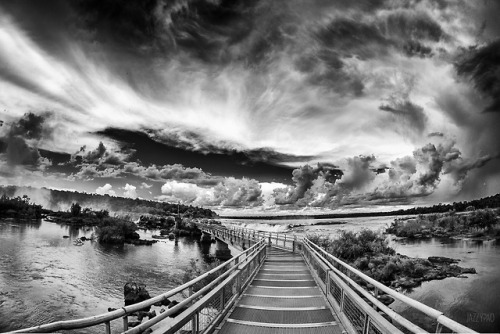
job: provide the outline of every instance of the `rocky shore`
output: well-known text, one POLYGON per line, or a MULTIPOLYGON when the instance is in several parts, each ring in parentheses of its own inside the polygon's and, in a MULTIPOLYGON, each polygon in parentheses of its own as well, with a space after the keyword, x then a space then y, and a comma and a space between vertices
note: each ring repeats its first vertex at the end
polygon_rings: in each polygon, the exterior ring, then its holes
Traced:
MULTIPOLYGON (((339 238, 333 239, 318 235, 307 236, 310 240, 330 253, 348 263, 368 276, 380 282, 385 285, 397 290, 407 291, 419 286, 426 281, 438 280, 450 277, 468 277, 464 274, 476 274, 476 270, 472 268, 464 268, 457 265, 461 260, 443 257, 433 256, 426 258, 415 258, 396 253, 393 248, 389 247, 386 238, 381 234, 368 230, 363 230, 357 233, 350 231, 341 231, 339 238)), ((380 296, 380 300, 387 305, 393 302, 393 298, 380 296)), ((354 279, 360 284, 368 288, 373 289, 360 279, 354 279)))
POLYGON ((394 235, 399 238, 417 239, 434 238, 443 238, 466 239, 483 240, 500 239, 500 220, 498 210, 488 209, 482 209, 458 214, 454 212, 439 214, 420 215, 416 217, 408 219, 395 219, 393 223, 386 229, 385 233, 394 235))

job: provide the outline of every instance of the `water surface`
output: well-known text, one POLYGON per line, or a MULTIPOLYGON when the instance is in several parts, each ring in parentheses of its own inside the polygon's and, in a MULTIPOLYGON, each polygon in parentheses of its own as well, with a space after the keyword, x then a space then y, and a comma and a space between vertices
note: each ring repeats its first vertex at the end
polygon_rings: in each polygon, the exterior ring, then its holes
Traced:
MULTIPOLYGON (((180 238, 178 244, 168 240, 164 240, 151 246, 117 245, 101 245, 96 242, 88 241, 82 246, 74 246, 73 239, 83 236, 90 237, 92 233, 92 228, 76 228, 43 221, 36 223, 17 223, 11 220, 0 220, 0 332, 32 326, 55 321, 85 317, 107 312, 108 307, 123 307, 123 286, 128 280, 145 283, 151 296, 155 296, 179 285, 184 269, 188 267, 191 260, 204 261, 208 253, 214 253, 214 246, 209 249, 203 249, 197 241, 191 238, 180 238), (70 238, 64 239, 64 234, 70 238)), ((88 330, 80 330, 77 332, 101 333, 102 327, 88 330)), ((150 238, 155 232, 139 232, 143 238, 150 238)))

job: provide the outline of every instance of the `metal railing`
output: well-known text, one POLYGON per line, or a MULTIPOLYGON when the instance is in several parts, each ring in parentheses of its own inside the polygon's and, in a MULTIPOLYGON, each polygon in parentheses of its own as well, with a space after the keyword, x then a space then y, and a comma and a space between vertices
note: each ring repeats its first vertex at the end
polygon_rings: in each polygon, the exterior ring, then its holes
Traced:
POLYGON ((184 331, 188 330, 193 333, 210 333, 229 310, 236 299, 257 272, 267 255, 266 251, 267 245, 264 239, 256 242, 253 246, 236 256, 204 274, 174 289, 142 302, 124 307, 114 311, 86 318, 56 322, 14 331, 9 333, 44 333, 65 330, 86 328, 98 325, 104 325, 105 334, 111 334, 111 321, 123 318, 123 330, 119 331, 128 334, 147 332, 152 333, 174 333, 180 329, 184 331), (184 292, 191 295, 173 307, 134 328, 128 329, 128 316, 167 299, 184 292), (210 276, 216 276, 214 280, 207 284, 198 291, 192 292, 194 285, 201 282, 210 276), (178 316, 164 323, 160 321, 182 310, 178 316))
POLYGON ((414 333, 426 333, 428 332, 400 315, 377 299, 378 294, 382 292, 429 317, 436 323, 436 333, 441 333, 445 327, 456 333, 477 333, 472 330, 445 316, 442 312, 432 308, 390 288, 375 280, 330 254, 304 237, 303 242, 303 255, 324 294, 345 325, 354 333, 360 334, 369 333, 401 333, 401 329, 414 333), (372 285, 373 291, 367 290, 357 283, 361 281, 367 286, 372 285))
POLYGON ((268 245, 279 248, 292 251, 293 252, 300 251, 302 242, 294 235, 290 235, 285 233, 260 231, 251 229, 234 227, 233 226, 225 227, 218 225, 210 225, 198 224, 199 228, 206 233, 210 233, 216 237, 230 243, 246 241, 250 243, 254 243, 263 239, 267 241, 268 245))
POLYGON ((456 333, 476 333, 476 332, 447 317, 443 313, 392 289, 373 279, 327 252, 306 238, 299 240, 283 233, 274 233, 234 227, 227 228, 221 227, 207 226, 206 231, 216 235, 218 234, 227 240, 231 238, 245 238, 249 240, 257 240, 263 237, 269 245, 294 251, 301 251, 312 273, 325 296, 349 332, 358 334, 397 333, 407 332, 414 333, 429 333, 402 316, 384 304, 377 298, 380 293, 384 293, 400 301, 407 306, 427 316, 436 323, 435 332, 440 333, 446 328, 456 333), (364 285, 374 287, 369 291, 356 282, 363 282, 364 285))

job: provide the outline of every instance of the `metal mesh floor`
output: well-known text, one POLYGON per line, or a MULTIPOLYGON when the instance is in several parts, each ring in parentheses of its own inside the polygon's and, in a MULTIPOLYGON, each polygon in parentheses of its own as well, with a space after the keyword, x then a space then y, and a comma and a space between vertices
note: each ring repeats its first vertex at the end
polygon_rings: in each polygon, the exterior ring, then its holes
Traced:
POLYGON ((309 287, 316 286, 316 284, 313 280, 307 281, 295 281, 285 280, 281 281, 275 280, 270 280, 254 279, 252 283, 253 286, 260 286, 281 287, 292 287, 296 288, 301 287, 309 287))
POLYGON ((277 250, 269 250, 267 258, 259 272, 222 325, 218 333, 265 333, 293 334, 326 333, 342 333, 342 326, 335 322, 335 318, 322 295, 302 257, 285 251, 277 250))
POLYGON ((224 326, 219 332, 219 334, 251 334, 255 333, 266 334, 312 334, 310 333, 319 334, 341 334, 342 332, 341 328, 337 325, 333 325, 318 327, 292 328, 288 327, 284 328, 278 328, 259 326, 253 326, 235 323, 231 323, 227 322, 224 326))
POLYGON ((324 299, 320 296, 316 297, 300 298, 287 298, 271 297, 249 296, 245 296, 240 299, 239 305, 243 305, 254 306, 277 307, 295 308, 308 307, 317 307, 326 306, 324 299))
POLYGON ((298 297, 307 296, 320 296, 321 292, 318 287, 309 287, 301 289, 293 289, 284 287, 280 288, 258 287, 251 286, 246 292, 246 294, 253 295, 265 295, 278 296, 276 297, 283 296, 300 296, 298 297))
POLYGON ((285 324, 297 324, 331 322, 335 320, 330 310, 326 309, 303 311, 287 311, 245 308, 246 307, 236 307, 229 317, 231 319, 262 323, 285 324))

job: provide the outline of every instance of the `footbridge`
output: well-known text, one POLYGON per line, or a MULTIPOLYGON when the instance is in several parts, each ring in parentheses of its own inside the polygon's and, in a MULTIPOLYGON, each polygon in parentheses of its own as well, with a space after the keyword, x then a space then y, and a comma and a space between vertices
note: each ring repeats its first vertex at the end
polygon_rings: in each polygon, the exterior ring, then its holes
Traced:
POLYGON ((12 333, 54 332, 98 326, 98 332, 135 334, 142 333, 298 333, 342 333, 365 334, 394 333, 427 333, 430 327, 434 333, 477 333, 447 317, 441 312, 408 297, 374 280, 325 251, 305 238, 299 240, 291 235, 236 228, 228 228, 218 225, 200 225, 199 229, 225 242, 238 243, 244 251, 201 276, 174 289, 145 301, 103 314, 81 319, 62 321, 19 330, 12 333), (177 305, 132 328, 128 327, 128 317, 149 306, 156 305, 176 296, 183 298, 177 305), (426 317, 428 325, 424 330, 379 301, 382 294, 388 295, 426 317))

